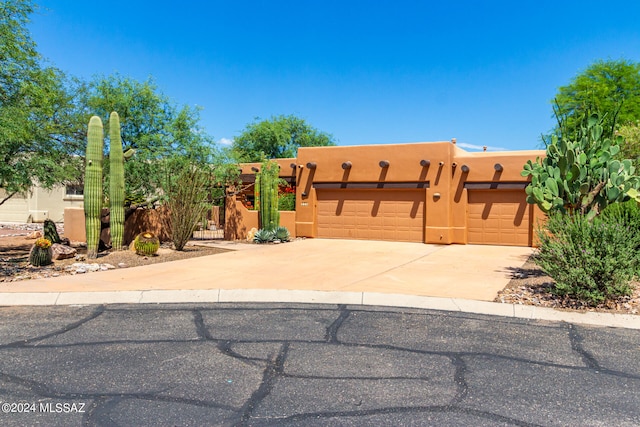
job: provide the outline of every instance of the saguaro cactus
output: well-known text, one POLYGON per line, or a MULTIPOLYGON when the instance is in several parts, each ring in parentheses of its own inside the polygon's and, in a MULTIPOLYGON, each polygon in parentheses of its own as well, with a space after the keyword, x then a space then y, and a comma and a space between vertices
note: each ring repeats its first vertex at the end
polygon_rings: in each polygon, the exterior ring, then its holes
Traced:
POLYGON ((110 227, 112 247, 116 250, 121 250, 123 241, 124 231, 124 200, 125 196, 124 185, 124 165, 122 144, 119 117, 117 112, 112 112, 109 119, 110 139, 110 190, 109 194, 110 208, 110 227))
POLYGON ((87 247, 87 258, 97 258, 101 228, 101 214, 103 198, 102 176, 103 174, 103 127, 101 119, 97 116, 92 116, 88 125, 85 175, 84 186, 84 208, 86 229, 87 247))

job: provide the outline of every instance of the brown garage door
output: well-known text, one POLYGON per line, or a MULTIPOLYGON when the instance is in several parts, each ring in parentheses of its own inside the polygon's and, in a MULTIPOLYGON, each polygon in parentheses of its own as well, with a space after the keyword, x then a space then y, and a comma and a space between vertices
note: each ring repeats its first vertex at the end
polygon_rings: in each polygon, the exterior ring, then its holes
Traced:
POLYGON ((416 242, 424 242, 424 224, 425 190, 396 190, 382 189, 360 190, 337 189, 335 190, 317 190, 317 213, 318 237, 416 242))
POLYGON ((521 246, 531 246, 531 205, 526 204, 526 196, 524 190, 468 190, 468 244, 487 244, 521 246))

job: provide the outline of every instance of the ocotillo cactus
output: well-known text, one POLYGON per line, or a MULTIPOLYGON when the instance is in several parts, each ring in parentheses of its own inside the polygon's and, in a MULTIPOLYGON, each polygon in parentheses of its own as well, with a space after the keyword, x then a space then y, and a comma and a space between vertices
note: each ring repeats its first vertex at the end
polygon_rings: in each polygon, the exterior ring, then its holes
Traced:
POLYGON ((116 112, 112 112, 109 119, 110 137, 110 190, 109 194, 110 208, 110 228, 112 247, 116 250, 121 250, 123 241, 124 231, 124 200, 125 196, 124 187, 124 165, 119 116, 116 112))
POLYGON ((84 186, 84 208, 86 229, 87 247, 87 258, 97 258, 97 254, 99 245, 101 228, 101 214, 103 198, 102 176, 103 172, 102 164, 103 160, 103 127, 101 119, 97 116, 92 116, 88 125, 85 175, 84 186))

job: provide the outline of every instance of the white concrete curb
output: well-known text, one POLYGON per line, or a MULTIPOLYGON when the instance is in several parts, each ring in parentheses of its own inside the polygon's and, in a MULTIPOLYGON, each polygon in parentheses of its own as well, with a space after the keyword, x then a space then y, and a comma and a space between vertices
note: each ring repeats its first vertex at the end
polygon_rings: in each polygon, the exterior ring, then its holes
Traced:
POLYGON ((139 291, 89 292, 31 293, 0 293, 0 306, 73 305, 156 303, 208 303, 251 302, 336 304, 414 308, 461 312, 536 320, 563 322, 606 327, 640 329, 640 315, 615 314, 595 312, 581 312, 563 311, 542 307, 499 303, 452 298, 445 298, 383 293, 286 290, 252 289, 213 289, 209 290, 161 290, 139 291))

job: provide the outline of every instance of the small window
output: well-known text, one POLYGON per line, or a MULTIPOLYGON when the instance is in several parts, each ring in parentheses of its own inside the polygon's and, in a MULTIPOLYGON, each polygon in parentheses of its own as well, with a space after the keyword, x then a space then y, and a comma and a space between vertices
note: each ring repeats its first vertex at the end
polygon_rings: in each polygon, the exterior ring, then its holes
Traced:
POLYGON ((67 184, 66 187, 65 194, 68 195, 83 195, 83 185, 77 184, 67 184))

